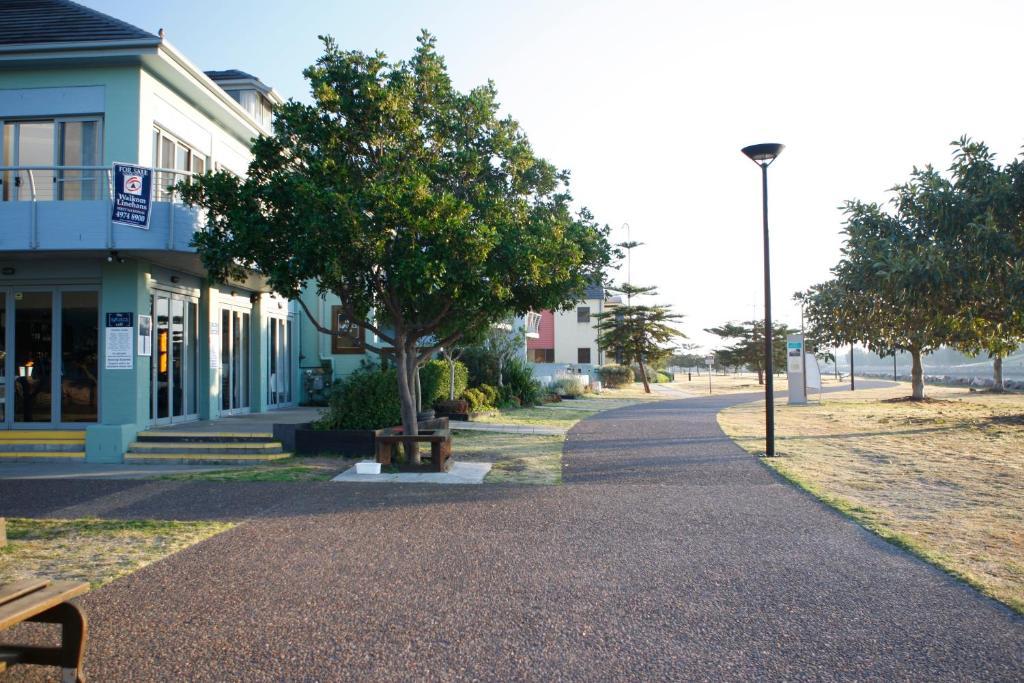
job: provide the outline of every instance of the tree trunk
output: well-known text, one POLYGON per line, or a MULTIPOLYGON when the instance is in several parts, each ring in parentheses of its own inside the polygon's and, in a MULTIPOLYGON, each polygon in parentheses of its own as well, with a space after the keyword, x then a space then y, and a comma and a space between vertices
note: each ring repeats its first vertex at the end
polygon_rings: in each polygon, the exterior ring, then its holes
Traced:
POLYGON ((644 387, 645 393, 651 393, 651 391, 645 369, 642 359, 638 356, 637 360, 640 370, 642 380, 644 387))
POLYGON ((993 359, 993 391, 1000 392, 1004 390, 1002 361, 1002 357, 1000 354, 996 354, 993 359))
POLYGON ((764 369, 758 366, 757 370, 758 384, 760 385, 764 385, 764 369))
POLYGON ((456 371, 455 360, 449 356, 448 360, 449 366, 449 400, 454 401, 455 399, 455 381, 456 371))
POLYGON ((922 400, 924 397, 924 392, 923 369, 921 359, 921 350, 911 350, 912 362, 912 400, 922 400))
POLYGON ((504 363, 503 359, 499 357, 498 360, 498 374, 497 379, 498 383, 498 387, 503 387, 503 367, 504 363))
MULTIPOLYGON (((418 435, 417 402, 414 392, 416 362, 415 351, 411 351, 406 347, 404 338, 396 335, 396 371, 398 382, 403 432, 407 435, 418 435)), ((419 464, 420 458, 416 444, 410 444, 405 450, 409 462, 419 464)))

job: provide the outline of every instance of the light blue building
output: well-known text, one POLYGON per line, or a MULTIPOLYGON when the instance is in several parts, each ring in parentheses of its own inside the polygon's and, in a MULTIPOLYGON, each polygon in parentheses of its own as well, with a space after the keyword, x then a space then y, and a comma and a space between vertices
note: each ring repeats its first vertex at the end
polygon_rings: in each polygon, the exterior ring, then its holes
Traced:
MULTIPOLYGON (((168 186, 210 168, 245 175, 251 139, 271 129, 271 107, 282 100, 275 91, 243 71, 202 71, 163 38, 66 0, 0 0, 0 371, 0 434, 54 438, 84 432, 84 454, 91 461, 120 461, 138 433, 151 427, 293 406, 302 401, 324 367, 328 378, 356 366, 365 353, 363 331, 333 338, 318 333, 302 317, 297 305, 272 294, 258 277, 230 283, 211 283, 190 243, 194 232, 203 228, 202 215, 180 203, 168 186), (124 162, 157 169, 153 208, 147 230, 111 222, 111 164, 124 162), (143 334, 150 316, 152 336, 143 334)), ((329 303, 309 294, 308 304, 326 320, 336 318, 329 303)))

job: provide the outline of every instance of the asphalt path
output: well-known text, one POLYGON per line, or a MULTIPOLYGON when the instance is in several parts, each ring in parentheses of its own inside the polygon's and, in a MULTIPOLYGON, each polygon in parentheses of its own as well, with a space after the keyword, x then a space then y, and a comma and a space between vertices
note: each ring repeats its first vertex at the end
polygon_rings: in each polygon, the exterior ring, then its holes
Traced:
MULTIPOLYGON (((0 481, 0 515, 196 518, 231 518, 245 523, 83 597, 93 627, 86 668, 93 681, 586 680, 1021 680, 1024 676, 1024 618, 878 538, 783 481, 724 437, 714 418, 719 409, 752 397, 737 395, 642 404, 597 414, 571 429, 565 449, 563 487, 368 485, 330 483, 260 484, 182 482, 0 481)), ((24 668, 14 669, 7 680, 54 680, 24 668)))

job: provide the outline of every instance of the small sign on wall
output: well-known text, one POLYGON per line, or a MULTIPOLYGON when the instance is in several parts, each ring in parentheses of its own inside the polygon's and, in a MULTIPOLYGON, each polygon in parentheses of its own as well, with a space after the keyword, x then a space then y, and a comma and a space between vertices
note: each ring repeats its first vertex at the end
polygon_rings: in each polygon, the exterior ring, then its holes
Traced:
POLYGON ((152 356, 152 344, 153 338, 152 317, 149 315, 138 315, 138 344, 137 355, 149 357, 152 356))
POLYGON ((105 337, 105 369, 110 370, 133 369, 133 314, 129 312, 108 312, 106 316, 105 337))

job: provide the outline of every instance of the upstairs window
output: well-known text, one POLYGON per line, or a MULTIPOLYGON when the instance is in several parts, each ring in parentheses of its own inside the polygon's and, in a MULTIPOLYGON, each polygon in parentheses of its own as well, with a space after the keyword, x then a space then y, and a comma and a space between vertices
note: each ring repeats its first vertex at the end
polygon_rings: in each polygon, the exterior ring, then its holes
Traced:
POLYGON ((578 323, 590 323, 590 306, 581 306, 577 308, 577 319, 578 323))
POLYGON ((153 166, 163 170, 156 173, 156 185, 154 191, 154 199, 160 201, 170 201, 172 193, 169 188, 181 180, 189 177, 193 174, 203 174, 207 167, 207 157, 159 128, 154 128, 153 133, 153 166))
POLYGON ((582 347, 578 349, 578 358, 577 362, 580 364, 587 364, 591 363, 591 349, 588 347, 582 347))
POLYGON ((37 166, 43 170, 20 170, 0 172, 0 197, 3 201, 56 200, 79 200, 100 199, 104 194, 106 176, 105 169, 99 167, 102 162, 102 119, 98 117, 70 117, 66 118, 17 121, 8 120, 0 123, 0 165, 12 167, 37 166))

